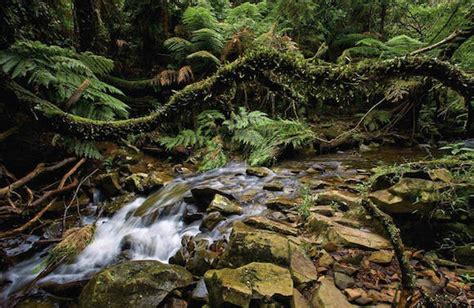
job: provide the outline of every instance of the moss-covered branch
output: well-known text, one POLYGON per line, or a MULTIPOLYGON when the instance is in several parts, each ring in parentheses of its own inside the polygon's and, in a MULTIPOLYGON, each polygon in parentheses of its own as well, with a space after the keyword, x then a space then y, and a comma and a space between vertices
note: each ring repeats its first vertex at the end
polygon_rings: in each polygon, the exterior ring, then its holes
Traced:
POLYGON ((456 91, 468 100, 472 100, 474 96, 474 76, 465 73, 453 65, 434 59, 419 57, 405 57, 382 61, 366 61, 356 64, 333 67, 312 65, 290 53, 283 53, 272 50, 259 50, 248 54, 229 64, 222 67, 213 75, 201 81, 188 86, 173 95, 167 103, 147 116, 133 119, 108 122, 88 119, 66 113, 51 103, 43 100, 14 82, 6 80, 2 84, 3 90, 13 94, 21 101, 33 108, 42 116, 48 120, 54 128, 61 132, 93 140, 110 140, 128 135, 148 131, 158 127, 160 123, 175 119, 175 116, 190 106, 206 103, 211 106, 215 102, 214 98, 233 86, 234 82, 257 80, 263 72, 271 71, 291 79, 295 82, 302 82, 308 87, 318 87, 322 86, 334 87, 341 83, 356 86, 364 82, 413 76, 424 76, 433 78, 456 91))
POLYGON ((132 80, 127 80, 117 77, 109 75, 106 75, 101 77, 104 81, 118 88, 127 94, 132 95, 140 96, 152 94, 160 92, 161 86, 152 79, 132 80))

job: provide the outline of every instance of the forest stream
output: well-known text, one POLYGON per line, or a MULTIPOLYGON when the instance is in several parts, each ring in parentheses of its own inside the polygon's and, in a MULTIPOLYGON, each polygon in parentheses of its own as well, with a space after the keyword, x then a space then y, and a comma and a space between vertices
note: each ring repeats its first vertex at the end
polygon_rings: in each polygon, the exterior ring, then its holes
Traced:
MULTIPOLYGON (((329 194, 307 209, 307 215, 323 215, 351 231, 357 238, 349 239, 344 246, 352 247, 362 250, 386 252, 388 241, 376 234, 381 229, 375 229, 365 222, 365 214, 354 208, 356 187, 367 181, 373 167, 413 162, 433 155, 427 148, 399 149, 389 147, 367 152, 356 151, 317 156, 303 155, 295 159, 283 161, 272 168, 251 168, 241 162, 232 162, 222 168, 202 173, 177 176, 162 187, 149 195, 137 197, 132 201, 121 204, 114 214, 99 217, 101 191, 95 191, 95 202, 88 205, 87 214, 81 218, 83 227, 95 223, 95 234, 93 240, 70 263, 61 265, 52 272, 35 282, 41 288, 33 298, 48 298, 50 294, 67 293, 103 269, 118 263, 135 260, 152 260, 183 265, 198 276, 210 269, 227 244, 233 227, 239 221, 262 230, 268 230, 288 236, 298 242, 317 243, 330 246, 330 242, 308 236, 307 228, 298 217, 302 213, 295 207, 300 201, 302 188, 309 190, 305 194, 323 194, 338 191, 345 195, 329 194), (204 260, 198 256, 204 252, 204 260)), ((11 239, 1 245, 7 247, 16 241, 24 244, 5 250, 8 257, 19 262, 0 275, 5 285, 1 295, 6 303, 8 297, 24 288, 39 274, 47 259, 51 245, 38 249, 36 243, 43 238, 49 238, 52 228, 46 227, 43 234, 11 239)), ((276 256, 256 256, 254 261, 270 261, 280 263, 276 256)), ((340 253, 339 249, 328 247, 328 251, 340 253)), ((392 263, 392 255, 389 260, 379 261, 386 264, 392 263)), ((241 256, 252 260, 253 256, 241 256)), ((262 244, 257 241, 255 249, 262 244)), ((323 267, 328 265, 320 264, 319 270, 323 267)), ((381 258, 388 258, 382 254, 381 258)))
POLYGON ((377 308, 474 307, 474 4, 472 0, 76 0, 0 0, 0 308, 330 308, 373 307, 377 308))

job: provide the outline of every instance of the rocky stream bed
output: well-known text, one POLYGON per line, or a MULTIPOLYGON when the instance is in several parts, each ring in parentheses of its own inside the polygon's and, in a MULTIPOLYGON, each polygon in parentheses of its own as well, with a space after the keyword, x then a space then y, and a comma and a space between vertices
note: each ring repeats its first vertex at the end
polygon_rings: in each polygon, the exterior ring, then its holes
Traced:
MULTIPOLYGON (((235 161, 224 168, 204 173, 196 173, 182 166, 165 171, 149 166, 138 168, 144 162, 132 161, 127 164, 128 175, 104 174, 98 178, 93 200, 84 204, 81 213, 82 227, 74 229, 62 239, 83 239, 80 253, 69 259, 61 259, 59 267, 36 279, 54 249, 49 243, 57 226, 51 224, 40 232, 3 241, 1 301, 6 308, 16 302, 16 307, 200 307, 351 307, 359 306, 392 307, 400 297, 400 269, 391 244, 380 225, 360 207, 361 197, 359 191, 371 174, 371 168, 381 164, 419 160, 426 156, 424 151, 387 149, 364 153, 354 152, 312 157, 305 156, 278 164, 272 168, 252 168, 235 161), (113 197, 111 201, 101 202, 101 194, 113 197)), ((415 271, 417 286, 446 305, 473 305, 474 289, 469 277, 474 277, 472 245, 455 253, 456 258, 450 260, 431 251, 418 236, 426 237, 429 232, 407 233, 404 228, 401 235, 408 244, 404 252, 415 271)), ((429 200, 408 201, 414 186, 419 193, 449 182, 449 171, 439 170, 429 175, 412 175, 394 186, 377 190, 371 194, 371 199, 387 212, 402 215, 423 210, 429 200)), ((467 216, 468 232, 472 232, 472 216, 467 216)))

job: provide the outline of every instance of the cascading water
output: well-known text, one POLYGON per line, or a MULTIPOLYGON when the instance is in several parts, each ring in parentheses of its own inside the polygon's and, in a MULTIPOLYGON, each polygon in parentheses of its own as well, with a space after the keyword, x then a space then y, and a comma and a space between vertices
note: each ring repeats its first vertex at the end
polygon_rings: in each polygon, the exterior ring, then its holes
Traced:
MULTIPOLYGON (((175 179, 147 198, 140 197, 126 205, 112 216, 96 220, 94 216, 83 217, 83 224, 96 223, 96 232, 93 240, 77 257, 72 264, 63 265, 47 276, 41 279, 37 283, 51 282, 64 283, 86 279, 106 266, 125 260, 158 260, 166 263, 181 247, 183 237, 196 235, 209 240, 209 244, 228 235, 232 222, 248 216, 261 214, 266 208, 264 204, 266 199, 280 196, 295 197, 301 184, 320 186, 320 179, 335 183, 343 183, 345 179, 356 176, 357 172, 353 169, 347 169, 343 166, 351 163, 372 165, 374 160, 340 154, 335 161, 326 157, 294 162, 297 166, 295 173, 291 163, 283 164, 264 178, 246 175, 247 166, 242 163, 232 163, 223 168, 200 174, 175 179), (201 229, 201 219, 187 224, 185 217, 186 210, 196 206, 185 201, 191 196, 191 188, 206 187, 234 196, 243 206, 243 215, 234 215, 219 223, 211 232, 201 229), (283 184, 284 191, 265 191, 262 186, 276 179, 283 184), (310 166, 313 170, 310 174, 305 171, 310 166), (325 170, 320 172, 315 170, 325 170)), ((30 258, 17 264, 4 273, 0 273, 0 279, 5 285, 0 295, 0 299, 5 299, 13 292, 18 290, 36 277, 47 255, 49 247, 30 258)), ((40 237, 30 236, 14 249, 6 250, 9 256, 30 250, 33 245, 40 237)), ((99 196, 95 194, 94 198, 98 200, 99 196)))
MULTIPOLYGON (((233 216, 222 222, 211 232, 203 233, 202 236, 207 237, 210 243, 217 238, 221 238, 226 235, 226 225, 244 216, 260 214, 265 208, 258 203, 263 191, 262 187, 266 182, 271 181, 275 174, 269 176, 264 179, 245 175, 246 165, 235 163, 223 168, 185 178, 178 178, 167 184, 157 192, 147 198, 140 197, 122 208, 110 218, 101 218, 96 223, 96 230, 94 239, 72 264, 63 265, 46 277, 41 279, 38 283, 49 282, 63 283, 85 279, 101 269, 122 259, 139 260, 149 259, 167 262, 177 251, 181 246, 182 237, 186 235, 193 236, 201 232, 200 228, 201 220, 195 221, 190 224, 186 224, 183 219, 187 207, 191 205, 184 201, 185 197, 191 196, 190 189, 197 187, 207 187, 223 191, 238 198, 251 190, 257 192, 250 202, 244 205, 244 214, 233 216)), ((2 280, 11 282, 3 291, 2 296, 5 297, 34 279, 37 274, 42 262, 47 255, 47 249, 30 259, 20 263, 2 275, 2 280)), ((286 193, 290 194, 295 191, 298 184, 294 179, 282 178, 285 184, 286 193)), ((91 222, 91 217, 85 217, 84 221, 91 222)))

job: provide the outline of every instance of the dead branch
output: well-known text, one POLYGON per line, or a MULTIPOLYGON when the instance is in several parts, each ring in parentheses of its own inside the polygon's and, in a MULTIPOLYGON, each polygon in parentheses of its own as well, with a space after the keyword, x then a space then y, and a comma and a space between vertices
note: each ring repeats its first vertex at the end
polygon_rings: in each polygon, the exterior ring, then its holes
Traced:
POLYGON ((48 191, 45 193, 39 198, 33 202, 31 203, 30 207, 35 207, 39 205, 49 198, 60 194, 70 190, 77 186, 78 182, 78 180, 74 178, 73 182, 67 185, 57 189, 48 191))
POLYGON ((13 236, 18 234, 26 230, 37 222, 52 206, 56 200, 57 199, 53 199, 52 201, 39 212, 29 221, 23 225, 15 229, 3 232, 0 233, 0 238, 4 238, 13 236))
POLYGON ((70 162, 76 160, 76 158, 67 158, 62 161, 48 167, 43 163, 38 164, 35 169, 22 178, 11 184, 3 188, 0 188, 0 197, 3 197, 13 190, 14 190, 24 185, 35 178, 39 175, 44 172, 50 172, 59 169, 70 162))
POLYGON ((62 188, 65 184, 66 180, 73 174, 75 173, 80 166, 86 162, 86 158, 81 158, 81 160, 75 164, 71 170, 64 175, 58 186, 58 188, 62 188))
POLYGON ((461 31, 457 30, 456 30, 447 37, 444 39, 436 43, 429 46, 424 47, 414 51, 409 54, 412 56, 417 55, 434 49, 440 46, 450 42, 457 38, 461 33, 461 31))
POLYGON ((69 99, 65 104, 65 109, 66 111, 70 110, 73 105, 80 99, 82 95, 90 84, 90 81, 87 79, 83 81, 83 82, 78 88, 72 95, 69 99))

